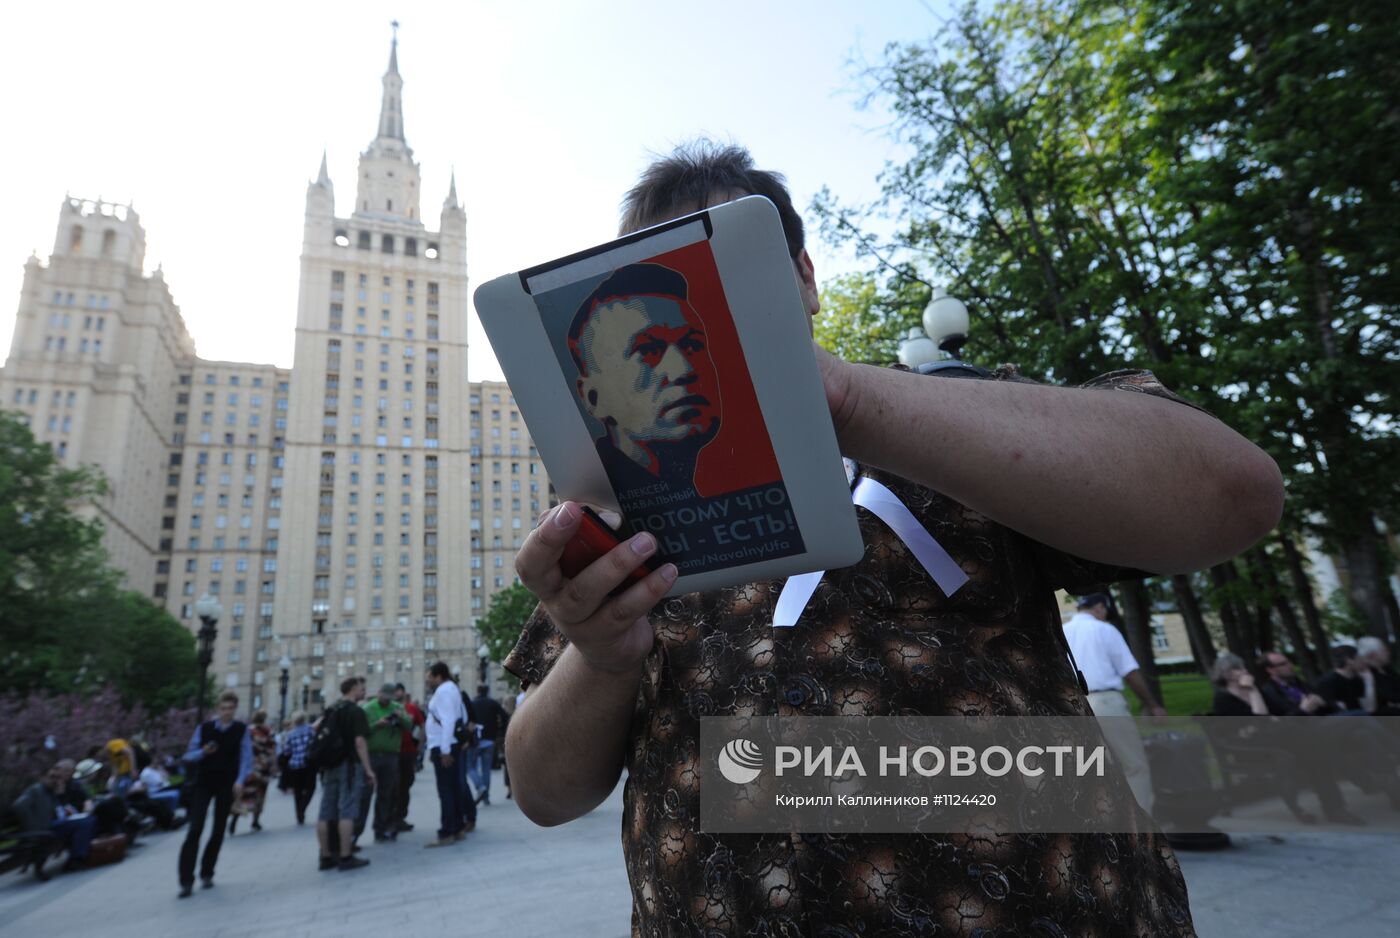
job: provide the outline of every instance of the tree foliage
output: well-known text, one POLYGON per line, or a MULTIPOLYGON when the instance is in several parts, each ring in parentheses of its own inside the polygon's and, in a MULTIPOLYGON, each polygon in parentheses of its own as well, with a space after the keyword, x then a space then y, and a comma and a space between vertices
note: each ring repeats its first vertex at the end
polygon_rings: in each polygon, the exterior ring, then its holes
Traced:
POLYGON ((517 582, 499 591, 493 596, 487 614, 477 622, 477 627, 488 648, 490 660, 498 663, 504 661, 519 639, 523 628, 538 603, 537 598, 524 585, 517 582))
POLYGON ((1395 428, 1400 362, 1394 257, 1400 256, 1400 193, 1394 158, 1400 144, 1400 61, 1394 4, 1201 0, 1008 0, 991 7, 969 5, 929 42, 887 47, 884 63, 867 73, 868 91, 895 114, 892 132, 910 155, 885 167, 876 204, 852 208, 823 193, 814 204, 827 239, 852 246, 879 265, 876 278, 851 277, 830 289, 836 302, 860 300, 856 327, 910 295, 915 269, 927 269, 972 310, 969 358, 1017 362, 1028 375, 1072 384, 1118 367, 1150 367, 1170 387, 1229 422, 1275 457, 1286 475, 1291 530, 1311 532, 1347 555, 1352 594, 1377 632, 1384 630, 1382 556, 1374 522, 1400 522, 1400 447, 1395 428), (873 238, 868 220, 877 214, 898 219, 894 237, 873 238))
POLYGON ((70 469, 59 463, 48 445, 37 443, 28 428, 14 415, 0 411, 0 590, 0 682, 9 692, 90 693, 109 684, 127 704, 158 712, 187 702, 198 685, 194 635, 140 593, 121 588, 122 574, 110 567, 101 544, 103 529, 90 507, 105 491, 105 481, 93 467, 70 469))

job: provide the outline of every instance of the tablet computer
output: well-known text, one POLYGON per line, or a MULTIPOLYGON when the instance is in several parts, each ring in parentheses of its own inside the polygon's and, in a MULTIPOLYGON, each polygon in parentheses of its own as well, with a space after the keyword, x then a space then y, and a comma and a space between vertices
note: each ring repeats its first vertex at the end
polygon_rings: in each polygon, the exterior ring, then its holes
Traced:
POLYGON ((658 225, 596 247, 494 279, 475 290, 475 307, 558 496, 615 510, 624 518, 623 536, 650 530, 659 544, 658 560, 677 564, 674 594, 851 565, 863 551, 847 478, 813 352, 808 321, 776 208, 765 197, 749 196, 658 225))

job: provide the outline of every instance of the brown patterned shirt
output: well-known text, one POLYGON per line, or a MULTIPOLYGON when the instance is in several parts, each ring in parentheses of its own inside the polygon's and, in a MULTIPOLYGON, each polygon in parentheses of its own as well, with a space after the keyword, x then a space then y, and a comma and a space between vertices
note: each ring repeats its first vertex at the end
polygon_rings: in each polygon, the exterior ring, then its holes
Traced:
MULTIPOLYGON (((983 837, 951 834, 803 835, 715 835, 699 832, 699 719, 708 715, 1086 715, 1090 713, 1065 654, 1055 589, 1078 591, 1140 573, 1081 560, 1027 539, 937 492, 864 466, 861 471, 890 487, 971 578, 952 598, 945 597, 895 534, 872 514, 857 510, 866 553, 855 566, 827 572, 796 628, 770 626, 782 580, 668 598, 651 613, 657 638, 647 659, 629 732, 622 838, 633 898, 632 933, 636 936, 739 936, 1042 938, 1194 936, 1184 882, 1172 851, 1158 834, 1030 834, 983 837)), ((544 679, 567 642, 538 609, 505 664, 527 686, 544 679)), ((1119 371, 1098 378, 1084 387, 1142 392, 1179 401, 1148 372, 1119 371)), ((993 378, 1024 381, 1004 365, 993 378)))

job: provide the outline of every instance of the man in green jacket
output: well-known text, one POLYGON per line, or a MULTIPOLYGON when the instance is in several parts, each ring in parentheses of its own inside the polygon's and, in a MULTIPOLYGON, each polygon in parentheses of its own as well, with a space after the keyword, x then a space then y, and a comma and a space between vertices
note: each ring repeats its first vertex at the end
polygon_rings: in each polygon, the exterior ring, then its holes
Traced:
MULTIPOLYGON (((363 706, 370 729, 367 741, 371 765, 379 782, 374 791, 374 817, 373 826, 375 843, 396 840, 397 828, 394 816, 398 792, 399 754, 403 730, 412 725, 405 711, 395 699, 396 687, 392 682, 381 685, 377 695, 363 706)), ((368 813, 371 792, 366 791, 361 810, 361 817, 357 828, 362 830, 368 813)))

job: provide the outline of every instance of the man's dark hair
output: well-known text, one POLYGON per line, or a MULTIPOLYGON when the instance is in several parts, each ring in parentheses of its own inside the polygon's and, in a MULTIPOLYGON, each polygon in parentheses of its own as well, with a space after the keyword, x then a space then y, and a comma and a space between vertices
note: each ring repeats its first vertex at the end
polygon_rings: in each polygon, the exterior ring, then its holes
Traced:
POLYGON ((478 696, 485 696, 489 695, 489 685, 485 684, 477 684, 477 692, 478 696))
POLYGON ((1331 653, 1331 657, 1334 668, 1343 668, 1358 656, 1358 651, 1355 646, 1347 644, 1342 644, 1332 648, 1331 653))
POLYGON ((340 682, 340 690, 342 694, 347 694, 353 691, 356 686, 360 683, 361 678, 352 676, 344 679, 340 682))
POLYGON ((672 269, 656 264, 632 264, 617 269, 600 283, 581 303, 572 321, 567 334, 568 349, 581 376, 592 374, 591 356, 586 356, 580 345, 580 337, 597 307, 617 300, 638 296, 655 296, 674 297, 683 302, 688 300, 688 285, 683 275, 672 269))
POLYGON ((1102 604, 1107 607, 1111 607, 1111 599, 1107 594, 1101 593, 1092 593, 1081 597, 1078 602, 1077 609, 1087 609, 1097 605, 1102 604))
POLYGON ((239 697, 237 693, 231 690, 226 690, 221 693, 217 699, 217 703, 221 704, 227 701, 232 701, 236 706, 239 702, 239 697))
POLYGON ((396 683, 395 686, 396 691, 406 691, 405 685, 402 683, 396 683))
POLYGON ((442 680, 452 680, 451 672, 447 664, 443 661, 437 661, 430 666, 428 670, 429 674, 442 680))
POLYGON ((782 174, 756 169, 749 151, 737 145, 721 145, 710 140, 700 139, 679 146, 670 155, 651 164, 623 199, 621 233, 626 234, 674 216, 683 208, 691 206, 706 207, 717 193, 730 190, 766 197, 777 206, 790 256, 796 258, 805 246, 804 224, 794 208, 782 174))

